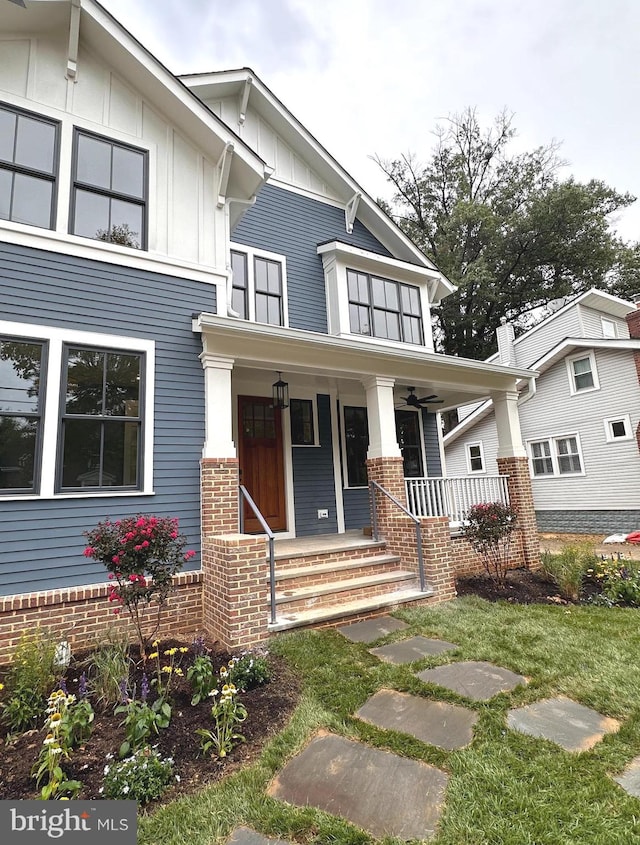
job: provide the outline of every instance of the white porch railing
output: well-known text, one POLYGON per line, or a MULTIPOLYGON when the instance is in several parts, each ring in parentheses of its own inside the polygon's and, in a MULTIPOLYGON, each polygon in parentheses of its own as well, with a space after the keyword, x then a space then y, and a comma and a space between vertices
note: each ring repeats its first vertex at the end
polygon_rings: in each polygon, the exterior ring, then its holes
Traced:
POLYGON ((453 477, 405 478, 408 508, 411 513, 418 517, 449 516, 451 525, 460 525, 466 512, 475 504, 499 501, 508 506, 509 502, 507 476, 499 475, 477 477, 473 476, 453 477))

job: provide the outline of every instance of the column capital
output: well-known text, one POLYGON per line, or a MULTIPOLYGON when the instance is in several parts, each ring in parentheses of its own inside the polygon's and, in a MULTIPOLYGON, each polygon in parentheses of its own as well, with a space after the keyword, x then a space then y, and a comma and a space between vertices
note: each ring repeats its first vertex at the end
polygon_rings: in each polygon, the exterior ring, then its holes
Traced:
POLYGON ((208 352, 206 350, 200 353, 199 358, 204 369, 210 368, 230 371, 234 368, 235 359, 230 357, 208 352))
POLYGON ((395 385, 395 379, 391 378, 374 375, 370 375, 362 378, 361 381, 366 391, 372 388, 389 388, 393 389, 395 385))

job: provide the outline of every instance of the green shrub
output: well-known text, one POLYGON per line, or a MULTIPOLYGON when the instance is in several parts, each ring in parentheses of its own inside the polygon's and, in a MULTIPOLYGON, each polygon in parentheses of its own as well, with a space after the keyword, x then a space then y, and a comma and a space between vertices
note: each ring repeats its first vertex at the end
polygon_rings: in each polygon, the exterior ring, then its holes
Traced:
POLYGON ((462 533, 472 547, 479 555, 486 573, 496 584, 504 584, 510 562, 510 545, 513 533, 517 527, 517 514, 515 510, 501 501, 480 503, 472 506, 464 515, 462 533))
POLYGON ((109 630, 106 642, 98 645, 93 652, 88 666, 89 680, 89 687, 92 695, 97 703, 106 708, 116 704, 120 699, 120 683, 128 677, 130 668, 129 645, 126 636, 109 630))
POLYGON ((547 552, 542 555, 542 570, 556 585, 562 597, 570 601, 578 601, 581 591, 586 572, 594 566, 598 560, 592 545, 587 543, 580 544, 567 544, 563 546, 559 554, 553 555, 547 552))
POLYGON ((191 704, 195 706, 207 697, 217 684, 217 679, 213 667, 212 659, 206 654, 196 655, 192 664, 187 671, 187 677, 191 685, 193 693, 191 704))
POLYGON ((169 757, 163 760, 156 749, 146 746, 125 759, 105 766, 105 776, 101 791, 106 798, 135 800, 143 804, 160 797, 173 780, 173 759, 169 757))
POLYGON ((267 683, 270 678, 270 668, 266 654, 245 652, 238 657, 233 657, 228 664, 228 682, 234 684, 239 691, 246 691, 267 683))
POLYGON ((609 606, 619 605, 623 606, 640 607, 640 565, 636 562, 628 560, 611 558, 603 560, 596 560, 593 566, 588 572, 588 577, 598 585, 601 591, 594 601, 609 606))
POLYGON ((54 638, 37 628, 33 632, 22 635, 11 662, 6 681, 5 704, 3 710, 3 722, 11 732, 21 732, 36 726, 45 714, 47 703, 47 696, 55 681, 56 671, 56 643, 54 638))

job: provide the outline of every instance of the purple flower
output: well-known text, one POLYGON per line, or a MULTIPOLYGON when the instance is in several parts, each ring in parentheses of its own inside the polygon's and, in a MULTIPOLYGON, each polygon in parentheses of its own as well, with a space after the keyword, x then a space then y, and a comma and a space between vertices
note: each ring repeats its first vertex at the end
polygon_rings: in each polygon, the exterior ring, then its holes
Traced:
POLYGON ((141 685, 141 702, 146 703, 148 697, 149 691, 149 684, 148 679, 146 673, 143 673, 141 685))
POLYGON ((86 673, 83 671, 79 679, 78 692, 80 698, 85 698, 88 693, 88 687, 86 673))
POLYGON ((121 698, 122 703, 128 703, 129 698, 128 693, 128 686, 127 679, 123 678, 120 682, 119 686, 121 698))
POLYGON ((68 690, 64 677, 60 677, 58 684, 58 688, 66 695, 68 695, 68 690))

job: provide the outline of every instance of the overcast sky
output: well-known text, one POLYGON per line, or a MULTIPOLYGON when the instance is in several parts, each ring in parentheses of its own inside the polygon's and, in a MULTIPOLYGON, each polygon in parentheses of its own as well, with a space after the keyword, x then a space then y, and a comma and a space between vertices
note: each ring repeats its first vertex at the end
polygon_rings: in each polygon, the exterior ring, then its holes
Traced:
MULTIPOLYGON (((552 140, 562 141, 561 156, 570 163, 565 172, 582 181, 598 177, 617 189, 640 196, 640 0, 274 0, 101 0, 104 6, 175 74, 249 66, 371 196, 390 198, 390 187, 370 157, 391 158, 410 151, 425 161, 434 142, 432 132, 438 120, 473 105, 485 124, 504 108, 515 113, 519 149, 529 149, 552 140)), ((640 200, 618 220, 617 229, 626 240, 640 240, 640 200)))

